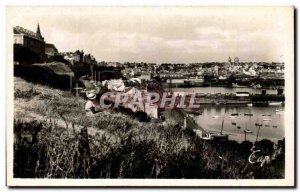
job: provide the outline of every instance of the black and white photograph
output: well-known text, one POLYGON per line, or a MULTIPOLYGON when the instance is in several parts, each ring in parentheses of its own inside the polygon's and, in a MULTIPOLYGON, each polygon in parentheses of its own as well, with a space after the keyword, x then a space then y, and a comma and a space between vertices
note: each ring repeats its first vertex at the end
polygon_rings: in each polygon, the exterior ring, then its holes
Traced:
POLYGON ((239 7, 235 6, 205 7, 124 7, 58 6, 8 6, 6 10, 7 84, 6 116, 7 186, 162 186, 166 187, 187 186, 201 187, 208 186, 294 186, 295 129, 294 116, 294 6, 239 7))

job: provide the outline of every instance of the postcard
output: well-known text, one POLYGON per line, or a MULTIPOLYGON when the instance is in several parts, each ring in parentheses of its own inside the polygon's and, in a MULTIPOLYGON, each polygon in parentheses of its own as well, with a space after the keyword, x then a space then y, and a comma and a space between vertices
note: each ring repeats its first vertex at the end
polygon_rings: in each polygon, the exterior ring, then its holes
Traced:
POLYGON ((33 186, 156 187, 219 187, 223 186, 240 187, 293 187, 295 183, 295 108, 294 10, 294 6, 276 7, 229 7, 149 7, 45 6, 8 6, 6 10, 7 86, 6 131, 7 185, 12 187, 19 186, 33 186))

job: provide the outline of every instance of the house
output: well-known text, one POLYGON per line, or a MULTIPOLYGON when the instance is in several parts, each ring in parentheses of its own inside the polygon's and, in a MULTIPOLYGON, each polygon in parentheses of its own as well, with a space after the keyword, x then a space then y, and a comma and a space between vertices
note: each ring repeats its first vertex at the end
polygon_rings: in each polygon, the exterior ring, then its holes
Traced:
POLYGON ((110 67, 121 67, 122 66, 121 63, 117 62, 107 62, 107 66, 110 67))
POLYGON ((54 44, 52 44, 46 43, 45 46, 45 54, 47 55, 47 59, 48 58, 52 57, 58 54, 58 51, 54 44))
POLYGON ((80 61, 80 55, 76 52, 60 52, 62 53, 58 53, 63 56, 66 61, 67 59, 70 63, 70 64, 74 65, 75 63, 80 61))
POLYGON ((43 59, 45 56, 45 43, 44 39, 41 34, 39 25, 38 23, 36 32, 31 31, 27 29, 17 26, 13 28, 14 36, 14 44, 22 47, 27 48, 31 51, 38 55, 40 59, 43 59))

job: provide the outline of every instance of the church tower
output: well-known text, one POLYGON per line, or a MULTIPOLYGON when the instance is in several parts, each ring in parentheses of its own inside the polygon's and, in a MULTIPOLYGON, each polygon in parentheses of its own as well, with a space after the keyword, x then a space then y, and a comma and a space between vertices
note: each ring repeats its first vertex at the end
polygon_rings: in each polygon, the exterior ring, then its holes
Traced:
POLYGON ((37 31, 36 32, 37 36, 38 36, 42 39, 44 39, 41 34, 40 29, 39 22, 37 26, 37 31))

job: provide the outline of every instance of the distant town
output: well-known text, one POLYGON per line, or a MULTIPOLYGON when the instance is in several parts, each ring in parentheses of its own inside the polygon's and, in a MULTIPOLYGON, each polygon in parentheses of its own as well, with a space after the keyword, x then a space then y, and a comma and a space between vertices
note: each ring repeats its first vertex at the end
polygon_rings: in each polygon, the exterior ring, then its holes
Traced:
MULTIPOLYGON (((214 87, 218 86, 229 87, 248 87, 274 89, 282 88, 284 85, 284 68, 285 66, 283 62, 274 62, 270 63, 262 62, 241 62, 239 56, 229 56, 228 60, 223 62, 187 63, 162 63, 130 62, 121 62, 97 61, 95 57, 91 54, 79 49, 74 51, 63 52, 59 52, 55 45, 46 41, 42 35, 39 24, 38 24, 36 32, 31 31, 18 26, 14 28, 14 62, 17 64, 48 63, 53 62, 62 62, 69 66, 75 74, 82 75, 86 72, 90 71, 90 75, 97 76, 99 69, 102 71, 109 70, 120 72, 120 76, 124 79, 131 79, 148 82, 154 79, 160 82, 165 86, 182 87, 214 87)), ((99 77, 101 81, 106 80, 99 77)))

